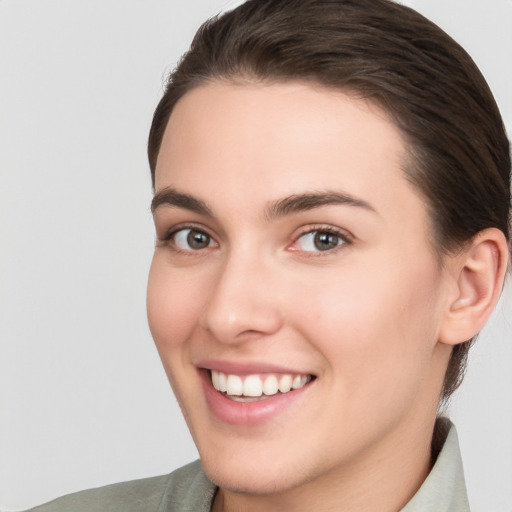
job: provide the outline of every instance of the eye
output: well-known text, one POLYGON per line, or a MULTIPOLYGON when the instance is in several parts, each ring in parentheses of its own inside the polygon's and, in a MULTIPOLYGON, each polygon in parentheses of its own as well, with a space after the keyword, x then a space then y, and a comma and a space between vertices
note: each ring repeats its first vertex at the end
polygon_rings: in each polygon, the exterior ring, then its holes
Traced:
POLYGON ((185 228, 174 232, 169 237, 173 242, 177 249, 184 251, 195 251, 216 246, 216 244, 210 235, 197 229, 189 228, 185 228))
POLYGON ((300 236, 293 245, 291 249, 306 252, 324 252, 332 250, 348 242, 347 237, 337 232, 326 230, 315 230, 306 233, 300 236))

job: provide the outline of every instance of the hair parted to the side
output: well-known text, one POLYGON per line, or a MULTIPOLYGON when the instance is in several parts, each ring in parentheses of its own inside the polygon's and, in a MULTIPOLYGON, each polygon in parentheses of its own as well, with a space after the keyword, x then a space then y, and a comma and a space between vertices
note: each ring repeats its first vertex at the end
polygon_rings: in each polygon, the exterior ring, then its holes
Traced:
MULTIPOLYGON (((159 150, 168 120, 177 101, 192 88, 214 80, 260 82, 307 81, 341 90, 375 102, 385 109, 404 136, 410 155, 409 161, 404 163, 404 174, 425 198, 431 216, 433 245, 441 255, 455 251, 486 227, 497 227, 510 239, 510 148, 501 117, 493 96, 484 78, 466 51, 437 26, 415 11, 390 0, 249 0, 238 8, 207 21, 200 27, 189 50, 169 77, 164 95, 155 111, 148 142, 148 153, 153 182, 159 150)), ((444 382, 443 399, 447 399, 460 384, 464 375, 468 351, 473 339, 454 347, 444 382)))

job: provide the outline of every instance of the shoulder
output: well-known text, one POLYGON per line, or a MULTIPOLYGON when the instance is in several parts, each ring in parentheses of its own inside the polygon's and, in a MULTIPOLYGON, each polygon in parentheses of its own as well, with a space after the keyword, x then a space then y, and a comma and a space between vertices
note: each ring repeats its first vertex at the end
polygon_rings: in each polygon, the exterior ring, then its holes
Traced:
POLYGON ((142 510, 157 511, 166 487, 169 476, 159 476, 114 484, 70 494, 30 510, 36 512, 75 512, 88 511, 93 512, 106 511, 111 512, 120 511, 133 512, 142 510))
POLYGON ((30 512, 148 512, 156 512, 188 509, 189 502, 201 500, 205 503, 211 503, 216 488, 208 479, 202 470, 200 462, 196 461, 175 471, 171 474, 114 484, 94 489, 87 490, 67 495, 33 509, 30 512))

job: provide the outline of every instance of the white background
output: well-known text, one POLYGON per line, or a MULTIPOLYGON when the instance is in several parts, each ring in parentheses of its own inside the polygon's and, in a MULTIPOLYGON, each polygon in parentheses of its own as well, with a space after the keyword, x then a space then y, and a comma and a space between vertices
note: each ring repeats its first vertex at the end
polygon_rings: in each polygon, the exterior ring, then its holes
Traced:
MULTIPOLYGON (((152 251, 153 237, 149 206, 151 194, 145 147, 152 112, 162 92, 162 79, 186 47, 200 22, 230 4, 224 0, 0 0, 0 220, 1 224, 0 325, 0 510, 20 510, 75 490, 168 472, 197 456, 168 385, 148 331, 145 314, 145 284, 152 251)), ((503 302, 473 353, 469 375, 451 409, 461 440, 470 497, 475 512, 512 512, 512 296, 510 283, 503 302)), ((489 80, 509 127, 512 122, 512 0, 412 0, 406 2, 439 23, 468 49, 489 80)))

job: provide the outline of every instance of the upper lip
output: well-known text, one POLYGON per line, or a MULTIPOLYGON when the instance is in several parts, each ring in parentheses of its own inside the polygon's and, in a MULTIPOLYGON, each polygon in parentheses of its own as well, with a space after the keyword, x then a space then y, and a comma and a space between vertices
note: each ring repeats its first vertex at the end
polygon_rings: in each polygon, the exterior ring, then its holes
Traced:
POLYGON ((259 362, 220 360, 203 360, 198 362, 196 366, 199 368, 218 371, 227 374, 242 375, 246 375, 266 373, 288 374, 297 375, 313 375, 311 372, 298 369, 294 369, 266 362, 259 362))

